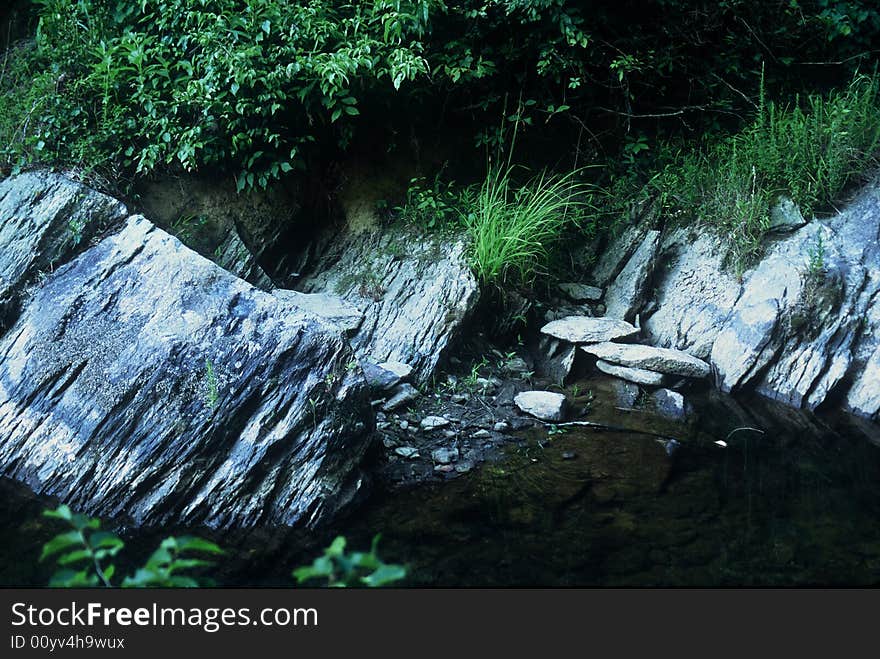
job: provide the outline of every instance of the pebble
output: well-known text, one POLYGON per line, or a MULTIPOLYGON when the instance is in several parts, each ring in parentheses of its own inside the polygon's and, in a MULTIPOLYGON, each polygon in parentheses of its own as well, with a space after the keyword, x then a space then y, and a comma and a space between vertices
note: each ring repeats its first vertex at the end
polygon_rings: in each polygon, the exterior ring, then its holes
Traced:
POLYGON ((491 437, 491 433, 485 429, 480 429, 471 435, 472 438, 486 438, 491 437))
POLYGON ((403 430, 407 430, 409 426, 409 425, 408 421, 404 420, 400 420, 398 424, 401 429, 403 430))
POLYGON ((562 456, 563 460, 570 460, 574 459, 578 456, 575 452, 569 451, 563 451, 562 456))
POLYGON ((456 472, 461 473, 466 473, 472 470, 474 466, 472 462, 468 461, 464 461, 456 464, 454 468, 456 472))
POLYGON ((438 464, 434 466, 434 472, 448 473, 454 471, 455 468, 449 464, 438 464))
POLYGON ((470 398, 465 394, 453 394, 450 399, 454 403, 462 404, 467 402, 470 398))
POLYGON ((441 416, 427 416, 420 423, 421 428, 424 430, 432 430, 442 428, 450 424, 450 420, 441 416))
POLYGON ((441 447, 433 451, 431 455, 434 462, 440 464, 448 464, 459 459, 459 453, 458 449, 454 448, 441 447))
POLYGON ((504 421, 501 421, 494 424, 493 429, 497 432, 504 432, 508 430, 510 426, 504 421))
POLYGON ((420 457, 417 448, 410 446, 402 446, 395 449, 395 453, 400 456, 405 458, 414 459, 420 457))

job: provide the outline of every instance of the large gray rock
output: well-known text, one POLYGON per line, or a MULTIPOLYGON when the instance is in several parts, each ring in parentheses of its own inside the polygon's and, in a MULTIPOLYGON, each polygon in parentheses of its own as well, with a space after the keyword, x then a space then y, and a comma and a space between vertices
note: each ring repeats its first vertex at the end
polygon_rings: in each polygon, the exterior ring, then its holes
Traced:
POLYGON ((624 321, 612 318, 580 316, 570 316, 547 323, 541 330, 542 334, 571 343, 577 344, 594 343, 610 341, 616 339, 632 337, 639 333, 639 329, 624 321))
POLYGON ((689 229, 677 228, 664 238, 660 258, 669 265, 655 276, 660 282, 655 294, 654 301, 658 308, 654 313, 641 321, 645 332, 652 344, 685 351, 702 359, 708 358, 715 340, 728 317, 741 292, 741 285, 734 275, 724 266, 725 248, 720 239, 711 232, 703 232, 695 236, 689 229))
MULTIPOLYGON (((714 343, 711 358, 717 369, 719 387, 726 392, 751 386, 763 394, 795 406, 817 407, 848 376, 858 375, 851 370, 856 342, 861 339, 859 328, 879 288, 874 288, 864 259, 867 255, 864 230, 877 234, 877 215, 872 226, 843 215, 826 224, 814 222, 777 244, 748 277, 741 296, 714 343), (821 269, 809 268, 809 253, 821 242, 823 253, 821 269)), ((870 247, 877 261, 875 237, 870 247)))
MULTIPOLYGON (((134 215, 120 229, 48 276, 24 306, 16 322, 0 340, 0 473, 91 514, 122 517, 138 524, 206 524, 212 526, 246 526, 262 523, 315 525, 332 515, 360 489, 359 462, 369 442, 372 419, 366 383, 341 330, 297 306, 293 300, 260 291, 203 258, 143 218, 134 215)), ((84 187, 70 199, 93 199, 84 187)), ((4 271, 10 270, 5 251, 0 251, 4 271)), ((116 205, 103 205, 116 217, 116 205)))
POLYGON ((126 207, 120 202, 76 183, 58 174, 36 171, 0 181, 0 332, 14 321, 19 305, 29 286, 80 251, 84 250, 99 233, 122 222, 128 215, 126 207))
POLYGON ((649 283, 655 266, 657 252, 661 233, 655 229, 646 232, 644 238, 618 275, 608 286, 605 291, 605 315, 612 318, 618 318, 629 321, 633 320, 645 301, 649 283))
POLYGON ((360 231, 346 230, 333 232, 317 249, 321 255, 302 267, 303 276, 294 287, 306 292, 338 295, 361 311, 365 317, 351 343, 359 357, 376 362, 399 361, 413 366, 413 380, 421 385, 429 379, 446 349, 456 338, 479 299, 479 286, 468 265, 465 241, 414 233, 404 229, 394 232, 367 229, 360 231))
POLYGON ((582 346, 581 350, 602 360, 614 364, 672 375, 695 378, 707 377, 710 372, 709 365, 702 361, 688 354, 681 351, 642 345, 630 344, 620 344, 607 342, 582 346))
POLYGON ((696 356, 709 359, 717 374, 717 384, 724 392, 750 389, 793 406, 815 408, 827 401, 841 401, 844 407, 862 416, 875 417, 880 413, 880 355, 880 246, 880 190, 876 181, 867 187, 836 216, 795 229, 802 221, 792 207, 786 210, 790 220, 777 220, 777 227, 797 230, 769 240, 765 256, 738 281, 723 264, 727 252, 722 241, 707 232, 695 236, 681 229, 672 231, 663 239, 660 257, 666 266, 655 271, 653 279, 655 297, 649 304, 655 311, 642 322, 647 337, 658 345, 686 350, 696 356))

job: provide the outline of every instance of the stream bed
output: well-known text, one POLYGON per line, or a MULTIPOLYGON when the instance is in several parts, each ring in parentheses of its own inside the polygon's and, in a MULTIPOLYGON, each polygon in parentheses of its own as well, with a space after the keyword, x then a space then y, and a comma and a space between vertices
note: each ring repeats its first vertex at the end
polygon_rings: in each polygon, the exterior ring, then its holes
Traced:
MULTIPOLYGON (((880 449, 877 425, 840 414, 816 416, 757 398, 733 398, 709 391, 689 396, 689 413, 683 421, 664 418, 652 410, 614 406, 607 379, 584 383, 598 394, 590 419, 633 431, 538 426, 519 433, 496 458, 457 478, 403 488, 376 486, 370 498, 346 518, 319 534, 270 528, 236 534, 196 530, 230 550, 211 574, 220 586, 293 586, 290 570, 313 559, 337 535, 346 535, 350 549, 367 549, 374 534, 382 532, 379 552, 384 560, 408 565, 408 586, 867 586, 880 584, 880 449)), ((52 503, 36 498, 21 486, 0 481, 0 586, 45 585, 53 568, 38 561, 41 545, 61 528, 39 514, 52 503)), ((166 534, 193 530, 175 529, 122 531, 133 566, 166 534)))

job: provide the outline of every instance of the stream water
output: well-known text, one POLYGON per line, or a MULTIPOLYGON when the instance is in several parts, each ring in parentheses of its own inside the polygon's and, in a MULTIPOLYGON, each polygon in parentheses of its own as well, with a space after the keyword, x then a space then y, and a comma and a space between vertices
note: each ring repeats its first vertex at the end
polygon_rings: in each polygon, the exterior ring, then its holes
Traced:
MULTIPOLYGON (((831 585, 864 586, 880 584, 880 449, 877 425, 842 415, 815 416, 758 399, 740 400, 708 392, 690 397, 692 407, 686 421, 668 421, 650 410, 624 409, 600 402, 591 418, 638 430, 629 432, 574 428, 552 433, 538 428, 511 442, 499 458, 453 481, 425 484, 405 490, 378 490, 356 512, 321 534, 265 529, 243 535, 209 534, 232 551, 213 574, 220 585, 292 585, 291 568, 310 561, 337 534, 346 535, 350 548, 367 548, 374 533, 381 532, 380 555, 389 562, 405 563, 409 569, 406 586, 757 586, 831 585), (670 456, 669 447, 655 435, 674 437, 680 442, 670 456)), ((41 544, 60 529, 39 515, 47 503, 9 481, 0 483, 0 585, 45 585, 52 568, 38 562, 41 544)), ((136 563, 170 530, 125 533, 136 563)))

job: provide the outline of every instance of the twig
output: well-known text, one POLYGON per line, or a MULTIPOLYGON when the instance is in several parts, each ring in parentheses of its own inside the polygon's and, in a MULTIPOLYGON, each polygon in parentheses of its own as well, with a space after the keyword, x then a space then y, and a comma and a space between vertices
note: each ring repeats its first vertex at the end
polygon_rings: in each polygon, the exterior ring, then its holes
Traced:
POLYGON ((725 441, 729 439, 734 433, 741 431, 751 431, 756 432, 763 435, 765 432, 759 429, 750 427, 740 427, 733 430, 726 436, 725 441))
POLYGON ((710 74, 715 78, 721 82, 730 89, 738 94, 748 103, 756 109, 758 109, 759 106, 743 92, 735 87, 715 73, 710 74))
POLYGON ((666 440, 674 439, 673 437, 657 433, 650 431, 611 425, 587 421, 571 421, 573 422, 554 423, 542 422, 545 427, 586 427, 613 432, 629 433, 652 436, 666 440))
POLYGON ((702 112, 713 112, 735 116, 739 116, 738 113, 709 106, 701 105, 695 105, 691 106, 686 106, 673 111, 661 113, 651 113, 637 114, 628 112, 624 112, 600 106, 595 107, 597 110, 630 118, 666 118, 670 117, 681 116, 689 112, 699 111, 702 112))
POLYGON ((773 52, 760 38, 757 34, 747 22, 740 16, 737 16, 738 20, 743 23, 756 40, 767 52, 774 61, 778 61, 778 59, 773 52))

